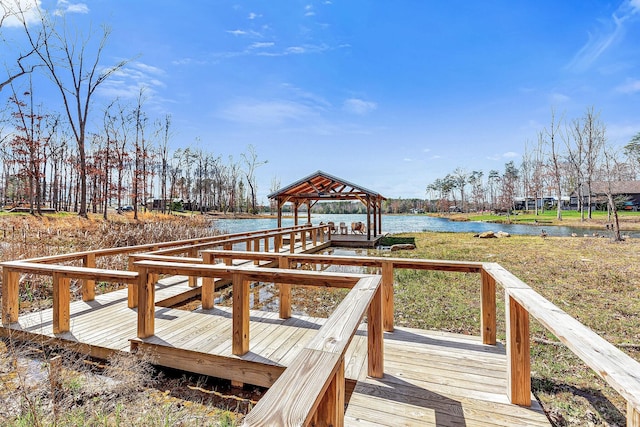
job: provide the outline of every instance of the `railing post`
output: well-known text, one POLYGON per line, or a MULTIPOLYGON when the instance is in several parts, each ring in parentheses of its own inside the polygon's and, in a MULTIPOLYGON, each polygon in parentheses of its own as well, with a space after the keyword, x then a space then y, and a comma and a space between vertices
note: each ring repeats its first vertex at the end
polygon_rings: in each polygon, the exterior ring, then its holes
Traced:
POLYGON ((235 355, 243 355, 247 353, 249 349, 249 283, 241 273, 234 273, 232 277, 233 299, 233 307, 232 311, 233 323, 232 353, 235 355))
POLYGON ((274 237, 274 251, 275 253, 279 253, 281 249, 282 243, 282 236, 283 235, 279 234, 274 237))
POLYGON ((138 274, 139 274, 137 283, 138 291, 138 338, 146 338, 154 335, 155 305, 155 285, 150 282, 148 269, 143 267, 138 269, 138 274))
POLYGON ((2 325, 8 325, 18 321, 19 313, 19 283, 20 273, 12 270, 6 267, 3 267, 2 296, 2 325))
POLYGON ((393 332, 394 328, 394 269, 392 261, 382 261, 382 281, 381 285, 383 290, 383 325, 384 331, 393 332))
POLYGON ((368 375, 375 378, 382 378, 384 375, 384 357, 383 334, 383 304, 382 297, 383 291, 382 286, 379 286, 374 295, 369 306, 367 321, 368 331, 367 335, 368 339, 368 375))
MULTIPOLYGON (((214 277, 206 276, 202 278, 201 295, 201 299, 202 309, 206 310, 214 308, 215 279, 214 277)), ((202 255, 204 265, 209 265, 213 264, 214 258, 212 253, 208 252, 203 252, 202 255)))
POLYGON ((265 252, 269 252, 269 237, 264 237, 263 240, 263 251, 265 252))
MULTIPOLYGON (((233 246, 231 243, 226 243, 223 245, 223 249, 227 251, 228 251, 232 250, 233 246)), ((224 261, 225 265, 230 266, 232 265, 232 259, 229 257, 225 258, 224 257, 224 261)))
MULTIPOLYGON (((197 283, 198 277, 196 276, 189 276, 188 279, 188 286, 193 288, 197 287, 197 283)), ((195 248, 190 248, 188 251, 188 256, 191 257, 197 257, 197 249, 195 248)))
POLYGON ((301 240, 301 246, 303 251, 306 250, 307 242, 307 232, 304 230, 300 232, 301 240))
MULTIPOLYGON (((292 285, 288 284, 278 283, 279 291, 279 303, 280 319, 287 319, 291 317, 291 286, 292 285)), ((280 270, 281 269, 286 269, 290 268, 290 264, 289 259, 285 256, 281 256, 278 260, 280 270)))
MULTIPOLYGON (((88 279, 84 279, 81 286, 82 292, 82 300, 86 302, 87 301, 93 301, 95 298, 95 280, 88 279)), ((96 268, 96 258, 94 252, 84 255, 83 260, 83 266, 86 268, 96 268)))
MULTIPOLYGON (((253 251, 256 252, 260 252, 260 238, 257 238, 253 239, 253 251)), ((256 258, 253 262, 254 265, 259 265, 259 260, 257 259, 256 258)))
MULTIPOLYGON (((128 286, 128 308, 136 308, 138 305, 138 298, 139 294, 138 289, 138 285, 130 283, 128 286)), ((129 257, 129 271, 135 272, 139 270, 137 268, 134 264, 135 259, 133 257, 129 257)))
POLYGON ((56 334, 66 332, 70 330, 70 278, 64 277, 61 273, 53 272, 53 333, 56 334))
POLYGON ((507 394, 511 403, 523 406, 531 406, 531 401, 530 342, 529 329, 529 315, 525 308, 522 306, 506 292, 505 295, 507 354, 507 394))
POLYGON ((639 411, 628 402, 627 403, 627 427, 640 427, 640 411, 639 411))
POLYGON ((317 228, 316 230, 315 228, 311 230, 311 239, 314 247, 315 246, 316 246, 318 242, 317 241, 317 228))
POLYGON ((296 232, 294 231, 293 230, 290 234, 290 253, 295 253, 295 240, 296 232))
POLYGON ((323 396, 313 417, 312 425, 340 427, 344 427, 344 415, 345 393, 346 389, 345 384, 345 370, 344 357, 342 357, 339 363, 335 374, 323 396))
POLYGON ((481 287, 481 332, 483 344, 492 345, 496 345, 496 284, 495 280, 486 270, 482 269, 481 274, 481 278, 482 282, 481 287))

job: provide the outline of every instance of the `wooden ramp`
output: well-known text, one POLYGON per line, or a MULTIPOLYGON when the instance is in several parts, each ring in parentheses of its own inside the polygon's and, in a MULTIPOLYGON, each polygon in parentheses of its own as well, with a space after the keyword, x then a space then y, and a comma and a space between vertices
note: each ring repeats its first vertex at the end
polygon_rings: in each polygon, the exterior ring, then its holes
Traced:
MULTIPOLYGON (((345 375, 348 381, 345 424, 358 426, 389 425, 441 426, 452 425, 541 426, 549 424, 535 398, 531 409, 510 405, 506 396, 506 359, 503 346, 484 346, 477 337, 397 327, 393 333, 385 333, 384 366, 385 376, 381 379, 367 378, 366 325, 363 325, 352 341, 345 358, 345 375)), ((18 322, 2 329, 4 335, 11 333, 25 339, 46 341, 94 356, 105 358, 116 352, 129 352, 131 348, 150 353, 156 364, 245 383, 270 386, 323 324, 325 319, 301 316, 280 320, 275 312, 250 311, 250 351, 241 357, 231 354, 232 323, 231 309, 218 306, 211 310, 188 311, 159 307, 155 311, 155 336, 142 340, 136 339, 137 311, 127 307, 126 289, 97 296, 92 302, 75 301, 71 305, 71 331, 61 334, 52 334, 52 309, 23 315, 18 322)), ((190 289, 182 281, 174 280, 161 285, 156 295, 157 300, 165 299, 190 289)))

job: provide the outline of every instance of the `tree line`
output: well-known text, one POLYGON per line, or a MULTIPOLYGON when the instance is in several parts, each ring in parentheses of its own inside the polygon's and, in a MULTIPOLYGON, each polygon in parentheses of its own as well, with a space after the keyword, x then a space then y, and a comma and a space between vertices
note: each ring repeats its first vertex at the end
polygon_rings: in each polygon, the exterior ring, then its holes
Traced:
POLYGON ((593 107, 589 107, 581 117, 568 119, 563 116, 558 118, 553 110, 549 125, 538 132, 536 143, 527 142, 519 165, 514 161, 506 162, 503 171, 491 170, 486 174, 481 170, 468 172, 460 166, 444 177, 436 179, 426 187, 430 202, 430 209, 437 211, 448 211, 454 207, 463 211, 476 210, 510 211, 518 207, 527 210, 534 210, 537 215, 542 208, 555 208, 557 219, 562 220, 563 203, 571 194, 582 220, 590 219, 596 204, 594 197, 594 183, 598 183, 599 195, 605 200, 596 200, 611 212, 617 226, 617 194, 614 189, 616 183, 636 180, 640 169, 640 133, 636 134, 621 150, 611 144, 606 137, 606 127, 593 107), (550 204, 540 203, 547 200, 550 204))
POLYGON ((189 147, 171 150, 173 130, 170 114, 152 121, 144 108, 145 98, 144 88, 140 89, 136 101, 128 104, 116 98, 101 110, 95 107, 92 98, 99 87, 130 61, 125 60, 106 67, 100 63, 111 30, 104 26, 98 40, 74 32, 61 20, 39 9, 23 10, 19 1, 2 2, 1 31, 10 18, 21 23, 20 31, 28 49, 16 53, 13 66, 8 66, 6 76, 0 80, 0 95, 6 95, 7 104, 0 112, 0 199, 3 205, 21 203, 28 206, 33 213, 40 213, 43 207, 74 212, 86 217, 88 212, 102 212, 106 219, 109 207, 121 208, 125 205, 132 206, 136 219, 139 206, 145 205, 147 200, 159 195, 157 206, 164 211, 182 206, 201 211, 213 209, 225 212, 258 212, 256 169, 267 162, 259 159, 254 147, 250 144, 239 159, 227 158, 203 150, 198 139, 189 147), (39 87, 32 82, 35 72, 47 76, 38 84, 52 84, 59 95, 62 112, 47 111, 37 100, 39 87), (36 23, 27 19, 27 13, 38 16, 36 23), (89 129, 89 122, 101 124, 89 129))

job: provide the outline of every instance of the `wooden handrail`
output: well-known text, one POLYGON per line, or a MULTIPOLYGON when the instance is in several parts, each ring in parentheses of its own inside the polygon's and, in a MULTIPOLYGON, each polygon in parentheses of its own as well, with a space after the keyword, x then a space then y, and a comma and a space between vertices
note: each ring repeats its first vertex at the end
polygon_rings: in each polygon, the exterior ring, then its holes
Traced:
POLYGON ((256 239, 267 238, 276 238, 280 236, 299 232, 315 230, 329 227, 325 225, 320 226, 304 226, 290 227, 273 230, 273 229, 248 233, 238 233, 234 234, 217 236, 219 239, 177 247, 153 251, 152 254, 165 255, 169 255, 183 252, 195 248, 199 249, 214 246, 219 246, 225 244, 235 244, 239 243, 252 242, 256 239))
POLYGON ((539 294, 511 273, 496 263, 486 263, 483 269, 503 287, 508 298, 512 299, 551 332, 588 366, 623 397, 628 402, 628 425, 640 425, 633 421, 633 417, 640 413, 640 363, 623 352, 539 294))
MULTIPOLYGON (((381 299, 380 277, 370 276, 360 280, 353 288, 316 334, 246 417, 243 426, 298 426, 309 425, 313 421, 318 425, 343 425, 344 419, 345 386, 344 381, 344 355, 363 317, 376 298, 381 299)), ((382 364, 382 337, 375 350, 369 349, 369 359, 379 357, 379 363, 382 364)), ((381 318, 373 318, 369 310, 369 337, 375 336, 371 326, 381 328, 381 318)), ((382 366, 375 367, 380 370, 374 373, 369 365, 369 375, 382 378, 382 366)))
MULTIPOLYGON (((175 241, 146 244, 113 248, 101 249, 75 252, 71 253, 26 259, 22 262, 34 262, 41 263, 64 262, 78 260, 88 255, 92 254, 99 257, 118 255, 162 248, 179 246, 192 245, 197 242, 203 244, 208 241, 215 241, 244 236, 248 237, 265 233, 265 231, 253 231, 251 232, 246 232, 212 236, 187 239, 175 241)), ((268 230, 272 232, 279 231, 283 233, 304 228, 319 228, 327 226, 316 226, 310 227, 302 225, 285 227, 268 230)))
POLYGON ((138 274, 134 272, 110 270, 82 267, 14 261, 0 263, 3 270, 2 295, 2 324, 7 325, 18 321, 19 307, 19 273, 26 273, 52 276, 53 298, 53 332, 58 333, 70 331, 70 278, 85 280, 118 282, 131 284, 138 283, 138 274))

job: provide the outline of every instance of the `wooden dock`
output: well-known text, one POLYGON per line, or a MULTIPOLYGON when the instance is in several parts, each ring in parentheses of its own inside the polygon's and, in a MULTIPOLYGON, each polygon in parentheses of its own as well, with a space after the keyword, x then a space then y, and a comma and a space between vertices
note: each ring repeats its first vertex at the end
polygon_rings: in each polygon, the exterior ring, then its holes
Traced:
POLYGON ((379 245, 380 240, 384 237, 385 234, 379 234, 376 236, 372 236, 368 238, 366 234, 359 234, 349 233, 347 234, 333 233, 330 238, 333 246, 341 247, 366 248, 374 248, 379 245))
MULTIPOLYGON (((446 425, 545 426, 549 424, 537 401, 529 408, 510 404, 506 394, 506 358, 503 346, 484 345, 478 337, 402 328, 384 334, 385 373, 382 379, 367 377, 367 352, 366 325, 361 325, 345 355, 345 377, 347 381, 345 424, 362 426, 385 425, 441 426, 446 425)), ((118 352, 147 351, 158 365, 269 387, 280 375, 318 331, 327 319, 302 316, 280 319, 276 313, 251 310, 250 315, 251 346, 249 352, 241 356, 232 354, 232 309, 218 306, 210 310, 185 311, 157 306, 155 310, 155 336, 143 339, 136 338, 137 310, 127 307, 127 290, 120 290, 97 296, 94 301, 70 303, 70 331, 58 334, 52 332, 52 309, 21 315, 18 322, 2 328, 2 334, 36 341, 40 340, 75 349, 82 348, 84 353, 103 358, 118 352)), ((174 277, 159 283, 155 298, 158 303, 190 290, 186 276, 179 280, 174 277)))
POLYGON ((69 348, 81 353, 105 359, 116 353, 149 353, 155 364, 228 379, 237 385, 244 383, 270 387, 244 419, 244 426, 299 425, 522 425, 527 426, 550 425, 531 392, 530 315, 557 337, 627 401, 627 425, 640 427, 640 364, 570 316, 497 263, 325 254, 306 254, 337 243, 325 225, 309 225, 120 248, 110 248, 2 263, 2 335, 69 348), (474 337, 404 328, 394 325, 394 271, 404 269, 478 274, 480 308, 480 337, 474 337), (350 289, 327 319, 292 315, 292 286, 316 286, 350 289), (24 274, 50 275, 53 291, 52 309, 20 314, 20 276, 24 274), (278 313, 251 310, 251 300, 257 297, 250 283, 276 283, 278 290, 278 313), (497 342, 497 289, 504 293, 506 347, 497 342), (220 280, 231 282, 233 308, 216 305, 213 295, 220 280), (103 257, 129 255, 128 271, 95 268, 103 257), (95 296, 96 282, 117 283, 128 288, 95 296), (199 296, 202 308, 192 311, 173 308, 177 302, 199 296), (321 271, 328 265, 367 267, 364 273, 321 271), (83 300, 70 302, 72 279, 79 287, 83 300))

